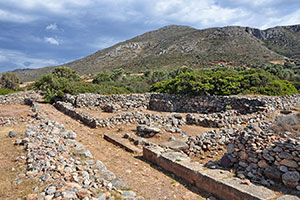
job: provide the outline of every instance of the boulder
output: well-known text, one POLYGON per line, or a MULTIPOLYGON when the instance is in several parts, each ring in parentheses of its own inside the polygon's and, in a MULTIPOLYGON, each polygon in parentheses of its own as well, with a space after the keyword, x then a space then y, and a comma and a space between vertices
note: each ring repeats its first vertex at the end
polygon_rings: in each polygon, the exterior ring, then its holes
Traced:
POLYGON ((175 141, 170 141, 166 143, 165 142, 162 146, 169 148, 175 151, 180 151, 188 149, 189 147, 185 142, 178 140, 173 140, 175 141))
POLYGON ((277 169, 273 167, 269 167, 265 169, 264 172, 265 176, 271 179, 277 180, 281 180, 281 177, 282 173, 277 169))
POLYGON ((300 178, 299 172, 295 171, 291 171, 284 173, 282 176, 282 181, 286 186, 294 188, 297 187, 298 183, 298 182, 300 178))
POLYGON ((8 137, 13 138, 11 137, 16 137, 18 134, 18 132, 10 131, 8 135, 8 137))

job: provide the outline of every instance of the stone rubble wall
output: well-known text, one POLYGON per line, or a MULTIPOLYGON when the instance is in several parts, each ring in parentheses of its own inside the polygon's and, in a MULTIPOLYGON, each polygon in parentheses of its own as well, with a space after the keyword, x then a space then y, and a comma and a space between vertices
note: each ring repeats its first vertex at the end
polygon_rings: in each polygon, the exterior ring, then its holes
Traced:
POLYGON ((283 96, 275 97, 246 97, 224 96, 207 96, 187 97, 189 96, 180 97, 175 95, 165 94, 152 94, 150 100, 148 108, 151 110, 169 112, 199 113, 211 113, 220 112, 233 109, 237 111, 242 114, 246 114, 261 111, 267 109, 287 109, 292 106, 300 105, 300 94, 283 96))
POLYGON ((22 184, 24 179, 31 178, 36 180, 38 186, 34 188, 33 193, 28 195, 25 199, 94 199, 92 200, 112 198, 121 199, 144 199, 136 197, 136 193, 131 190, 123 183, 121 179, 116 177, 114 173, 106 169, 105 165, 100 161, 95 161, 90 151, 84 148, 82 144, 76 141, 77 134, 72 131, 65 129, 64 126, 52 121, 42 121, 36 126, 31 126, 27 128, 26 132, 21 134, 19 138, 17 133, 10 133, 8 137, 17 137, 15 145, 24 147, 25 152, 16 158, 16 162, 26 164, 26 173, 17 175, 16 184, 22 184), (38 192, 41 185, 37 182, 41 182, 45 185, 42 189, 42 192, 38 192))
POLYGON ((207 167, 215 169, 216 168, 233 168, 237 176, 242 179, 247 178, 251 180, 251 182, 261 184, 267 186, 271 186, 276 184, 276 182, 282 183, 288 187, 295 188, 300 191, 300 137, 288 132, 277 134, 272 130, 273 122, 261 122, 257 124, 249 123, 244 129, 228 128, 222 128, 219 130, 214 130, 188 138, 187 143, 190 148, 183 150, 189 156, 198 154, 202 155, 206 151, 212 152, 224 149, 227 145, 227 153, 224 154, 221 160, 214 162, 211 161, 206 164, 207 167))
POLYGON ((186 117, 186 123, 190 125, 194 125, 199 126, 214 128, 231 127, 237 127, 242 125, 243 124, 258 122, 259 122, 266 119, 266 112, 260 112, 249 114, 243 115, 239 114, 236 110, 229 110, 222 112, 218 113, 200 114, 187 114, 186 117))
POLYGON ((190 156, 195 155, 202 155, 207 151, 212 152, 224 149, 227 145, 227 153, 225 153, 221 160, 214 162, 208 162, 206 166, 214 168, 231 168, 235 169, 236 175, 241 179, 248 178, 253 182, 268 186, 274 185, 277 182, 282 183, 288 187, 296 188, 300 191, 300 139, 299 135, 288 132, 275 133, 272 127, 274 126, 274 122, 258 121, 258 123, 248 123, 245 128, 235 128, 225 127, 218 130, 212 130, 205 133, 194 136, 188 137, 187 142, 189 148, 184 150, 185 153, 190 156))
POLYGON ((114 105, 117 109, 114 111, 125 111, 137 109, 139 108, 144 109, 148 106, 151 94, 149 93, 145 93, 147 94, 140 94, 118 95, 109 95, 89 94, 69 95, 65 95, 63 99, 64 102, 68 102, 70 103, 75 107, 84 108, 88 108, 92 109, 97 108, 102 108, 107 105, 114 105))
MULTIPOLYGON (((93 109, 109 107, 113 112, 118 111, 127 111, 147 108, 151 110, 159 111, 172 112, 195 113, 204 113, 204 114, 224 111, 229 110, 235 110, 243 114, 252 113, 268 109, 288 109, 292 106, 300 106, 300 94, 274 97, 244 97, 222 96, 214 96, 180 97, 176 95, 153 93, 147 93, 145 94, 113 95, 86 94, 72 95, 66 94, 62 101, 70 103, 75 107, 93 109)), ((0 96, 0 104, 29 104, 35 101, 42 99, 40 92, 28 91, 0 96)))
POLYGON ((37 101, 43 98, 39 92, 31 91, 24 91, 26 92, 21 92, 5 95, 0 95, 0 105, 16 104, 20 104, 22 105, 27 104, 31 104, 29 103, 33 101, 37 101))
POLYGON ((270 124, 263 126, 248 125, 243 131, 234 131, 234 138, 227 148, 227 153, 223 159, 224 164, 232 165, 236 170, 237 175, 242 178, 246 177, 255 182, 268 186, 273 184, 272 181, 279 181, 289 187, 296 188, 300 191, 300 186, 299 182, 300 178, 300 138, 298 137, 293 138, 292 135, 280 135, 276 134, 269 128, 270 124), (226 162, 226 160, 231 162, 226 162))
POLYGON ((118 125, 123 125, 135 123, 150 125, 154 125, 153 124, 165 127, 177 127, 185 124, 185 120, 181 118, 177 118, 173 115, 170 116, 166 115, 159 115, 155 114, 143 113, 137 111, 118 114, 112 117, 106 118, 102 118, 96 117, 91 115, 86 112, 76 110, 71 103, 62 102, 58 101, 54 105, 57 109, 66 114, 77 120, 81 121, 87 125, 93 128, 100 127, 108 127, 112 128, 118 125))

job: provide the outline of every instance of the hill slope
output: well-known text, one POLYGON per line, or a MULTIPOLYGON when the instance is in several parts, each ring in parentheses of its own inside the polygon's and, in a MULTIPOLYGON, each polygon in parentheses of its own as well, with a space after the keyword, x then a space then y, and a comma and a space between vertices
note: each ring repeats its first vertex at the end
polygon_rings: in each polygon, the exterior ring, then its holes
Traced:
MULTIPOLYGON (((276 27, 265 30, 262 30, 246 27, 233 26, 200 30, 185 26, 170 25, 144 34, 99 51, 91 55, 64 65, 77 71, 81 74, 95 73, 101 71, 110 71, 120 67, 133 72, 141 72, 147 69, 170 69, 184 65, 196 68, 213 65, 217 63, 228 63, 234 65, 251 65, 260 64, 272 61, 284 61, 285 57, 292 58, 300 58, 300 25, 276 27)), ((33 80, 45 73, 49 73, 55 67, 49 67, 33 70, 16 70, 21 79, 25 81, 33 80)))

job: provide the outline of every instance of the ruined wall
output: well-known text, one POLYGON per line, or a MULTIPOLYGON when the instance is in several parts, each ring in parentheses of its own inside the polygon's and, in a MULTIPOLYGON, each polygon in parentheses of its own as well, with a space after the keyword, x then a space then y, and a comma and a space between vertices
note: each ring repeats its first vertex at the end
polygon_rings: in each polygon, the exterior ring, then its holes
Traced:
POLYGON ((75 107, 95 109, 100 108, 107 112, 126 111, 147 108, 156 111, 171 112, 194 113, 211 113, 220 112, 228 110, 235 110, 242 114, 253 113, 267 109, 287 109, 292 106, 300 105, 300 94, 277 97, 247 97, 225 96, 201 96, 191 97, 187 96, 181 97, 177 95, 153 93, 153 94, 148 93, 144 94, 116 95, 106 96, 108 95, 90 94, 70 95, 66 95, 63 100, 65 102, 69 102, 75 107))
POLYGON ((132 110, 140 108, 147 108, 150 98, 151 94, 147 93, 145 94, 140 94, 118 95, 109 95, 89 94, 69 95, 65 95, 63 101, 71 103, 74 107, 95 109, 99 108, 103 108, 109 105, 113 108, 112 111, 125 111, 132 110))
POLYGON ((205 96, 187 97, 189 96, 180 97, 175 95, 165 94, 152 94, 150 100, 148 109, 157 111, 174 112, 207 113, 211 113, 224 111, 233 109, 237 111, 242 114, 252 113, 263 110, 268 109, 287 109, 292 106, 300 105, 300 94, 277 97, 252 97, 254 98, 246 97, 224 96, 205 96))
POLYGON ((21 92, 5 95, 0 95, 0 104, 6 104, 4 105, 13 104, 30 104, 33 102, 31 101, 36 101, 42 99, 42 97, 40 93, 39 92, 31 91, 23 91, 25 92, 21 92))

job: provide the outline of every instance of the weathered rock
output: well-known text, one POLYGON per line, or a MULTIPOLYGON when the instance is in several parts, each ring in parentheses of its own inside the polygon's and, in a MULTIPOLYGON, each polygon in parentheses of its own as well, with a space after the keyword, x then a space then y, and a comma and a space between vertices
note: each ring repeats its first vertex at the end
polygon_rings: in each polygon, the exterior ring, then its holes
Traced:
POLYGON ((234 153, 234 144, 228 144, 227 149, 227 153, 231 154, 234 153))
POLYGON ((286 186, 294 188, 298 185, 298 180, 299 182, 300 177, 299 173, 296 171, 291 171, 284 173, 282 176, 282 181, 286 186))
POLYGON ((278 170, 276 168, 270 167, 268 169, 267 167, 264 171, 264 175, 265 173, 266 177, 277 180, 281 180, 281 177, 282 173, 278 170))
POLYGON ((285 159, 281 161, 280 164, 281 165, 282 165, 293 168, 297 168, 298 166, 297 162, 296 162, 293 160, 292 160, 285 159))
POLYGON ((165 147, 169 148, 175 151, 180 151, 188 149, 189 147, 185 142, 178 140, 173 140, 175 141, 171 141, 163 144, 162 146, 165 147))
POLYGON ((258 162, 258 166, 261 168, 268 168, 269 166, 269 165, 265 160, 261 160, 258 162))
POLYGON ((75 154, 73 155, 84 156, 82 157, 93 159, 93 156, 89 150, 84 150, 82 151, 73 153, 75 154))
POLYGON ((13 138, 11 137, 16 137, 18 134, 18 132, 10 131, 8 135, 8 137, 13 138))
POLYGON ((228 154, 224 154, 222 158, 221 159, 221 165, 226 168, 227 168, 231 167, 233 163, 231 161, 228 154))
POLYGON ((124 182, 119 178, 115 178, 115 179, 111 181, 112 186, 120 189, 124 189, 128 187, 124 184, 124 182))

